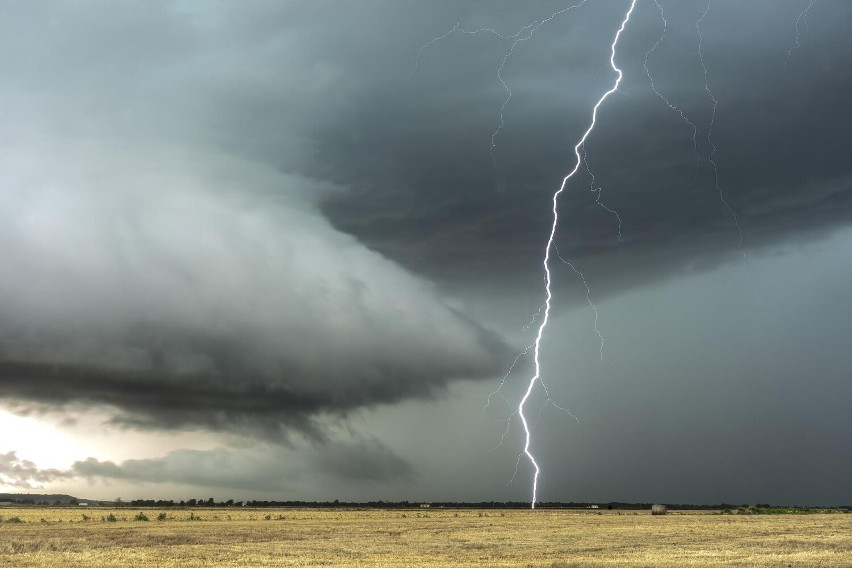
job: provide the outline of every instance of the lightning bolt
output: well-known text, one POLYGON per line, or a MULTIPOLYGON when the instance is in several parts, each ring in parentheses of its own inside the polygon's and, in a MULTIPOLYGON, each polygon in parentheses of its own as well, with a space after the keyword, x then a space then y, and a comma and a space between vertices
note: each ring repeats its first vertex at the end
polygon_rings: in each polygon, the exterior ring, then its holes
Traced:
POLYGON ((555 12, 548 17, 538 22, 527 26, 515 35, 514 40, 506 54, 505 54, 497 71, 497 77, 506 93, 504 100, 500 108, 498 125, 492 134, 490 152, 493 166, 496 172, 496 158, 495 153, 497 137, 505 125, 504 115, 505 109, 512 97, 512 92, 502 76, 503 70, 507 62, 511 57, 518 43, 529 40, 541 26, 553 20, 559 16, 565 13, 580 7, 585 4, 588 0, 581 0, 580 2, 555 12), (528 34, 520 35, 523 30, 528 30, 528 34))
POLYGON ((712 134, 715 123, 718 101, 709 86, 709 81, 708 70, 703 55, 702 47, 703 45, 703 35, 701 26, 711 7, 711 0, 707 0, 705 9, 696 22, 695 26, 699 38, 697 50, 699 61, 703 71, 704 81, 704 89, 709 96, 712 102, 712 110, 706 138, 710 151, 708 158, 713 170, 715 187, 719 195, 720 201, 729 212, 736 226, 738 233, 738 246, 742 254, 746 255, 742 250, 743 236, 737 215, 725 198, 722 190, 719 184, 718 166, 714 158, 717 151, 717 147, 712 140, 712 134))
MULTIPOLYGON (((493 391, 487 395, 485 404, 482 412, 484 416, 486 412, 491 405, 492 399, 496 396, 500 398, 509 405, 509 402, 502 393, 502 390, 506 382, 520 359, 526 356, 530 350, 535 346, 533 345, 529 345, 521 352, 516 356, 509 368, 502 378, 498 387, 493 391)), ((501 446, 505 436, 508 431, 508 425, 507 430, 501 438, 501 442, 497 447, 501 446)), ((510 426, 511 415, 507 420, 507 424, 510 426)))
POLYGON ((580 139, 574 147, 576 162, 574 167, 563 179, 559 189, 552 195, 552 224, 544 255, 543 264, 545 275, 545 306, 541 323, 534 344, 534 363, 535 371, 518 406, 517 413, 521 420, 525 434, 525 441, 522 453, 530 462, 534 469, 532 488, 531 508, 534 509, 537 500, 538 480, 541 470, 530 449, 531 441, 531 432, 524 411, 525 405, 537 383, 541 383, 540 352, 540 344, 549 319, 552 298, 550 262, 551 253, 558 224, 558 198, 565 189, 569 181, 579 169, 582 162, 582 158, 580 150, 596 125, 597 113, 604 101, 618 89, 623 75, 622 70, 615 65, 616 50, 619 39, 626 26, 635 7, 636 0, 632 1, 611 44, 610 66, 616 74, 616 79, 612 87, 601 96, 593 107, 591 123, 580 139))
POLYGON ((705 8, 695 25, 699 40, 697 48, 697 54, 704 76, 704 88, 713 103, 706 139, 710 150, 708 161, 712 167, 714 178, 714 187, 718 193, 720 202, 728 211, 733 221, 737 231, 738 237, 737 247, 742 258, 742 266, 748 282, 758 302, 762 304, 762 299, 757 289, 754 285, 748 265, 748 258, 743 248, 744 236, 738 216, 725 197, 719 182, 719 172, 715 157, 717 148, 712 139, 713 127, 714 127, 718 102, 709 86, 708 70, 704 58, 702 49, 703 43, 703 34, 701 28, 703 22, 710 10, 712 0, 707 0, 705 8))
POLYGON ((794 45, 788 50, 784 65, 786 67, 793 52, 801 46, 800 42, 801 34, 801 24, 804 24, 805 32, 807 34, 807 17, 810 10, 816 3, 819 0, 810 0, 808 4, 799 15, 795 24, 796 36, 794 45))
POLYGON ((697 147, 697 127, 686 115, 683 110, 675 105, 656 88, 654 81, 648 66, 649 56, 665 41, 668 30, 668 23, 665 16, 665 12, 658 0, 654 0, 655 4, 659 10, 661 19, 663 23, 663 30, 661 35, 653 46, 645 54, 643 66, 650 83, 651 88, 656 95, 673 111, 677 113, 688 126, 691 127, 693 134, 692 138, 693 142, 693 153, 696 159, 696 168, 700 162, 700 157, 697 147))
MULTIPOLYGON (((586 167, 586 171, 590 177, 590 191, 596 194, 596 204, 611 214, 615 216, 618 222, 618 235, 617 239, 619 243, 623 243, 623 239, 622 228, 623 224, 619 213, 606 205, 601 200, 603 187, 595 187, 596 183, 596 178, 590 167, 586 154, 585 145, 582 146, 583 162, 586 167)), ((583 282, 589 292, 588 287, 582 274, 560 256, 560 259, 571 267, 583 280, 583 282)), ((588 293, 587 298, 588 301, 588 293)))
MULTIPOLYGON (((622 71, 615 62, 619 39, 626 28, 638 0, 631 0, 610 46, 609 66, 615 73, 616 77, 610 89, 603 93, 592 108, 590 123, 574 147, 576 162, 552 196, 552 222, 543 257, 545 301, 523 328, 524 332, 539 321, 535 341, 519 353, 495 390, 488 395, 482 414, 491 406, 494 396, 511 405, 502 390, 520 359, 533 352, 534 371, 516 408, 505 421, 506 427, 495 449, 500 447, 509 433, 515 416, 520 417, 525 435, 523 449, 518 454, 510 484, 516 479, 521 461, 525 456, 533 468, 531 509, 536 506, 541 469, 532 452, 532 429, 525 413, 527 402, 537 386, 544 391, 545 401, 538 412, 537 426, 545 409, 551 405, 580 423, 572 413, 553 401, 542 377, 540 361, 541 342, 549 321, 552 298, 552 276, 550 264, 553 254, 579 276, 586 290, 586 301, 594 312, 594 329, 600 339, 600 354, 603 359, 604 339, 598 328, 598 311, 591 298, 591 291, 583 274, 560 254, 555 242, 558 225, 558 199, 583 164, 591 180, 590 189, 596 196, 596 203, 618 219, 618 240, 623 243, 622 222, 619 213, 602 202, 602 187, 596 187, 596 181, 586 155, 585 144, 596 126, 598 111, 609 96, 618 91, 623 77, 622 71)), ((531 39, 540 27, 561 15, 586 4, 588 0, 583 0, 555 12, 545 19, 533 21, 511 35, 505 35, 492 28, 466 30, 457 22, 452 28, 421 46, 409 75, 409 81, 416 72, 424 52, 431 46, 457 32, 469 35, 486 33, 511 42, 497 69, 497 78, 506 93, 499 110, 498 123, 491 135, 489 152, 496 172, 497 166, 495 152, 497 139, 505 125, 504 113, 512 97, 512 91, 503 76, 504 69, 520 43, 531 39)), ((706 4, 695 24, 698 39, 697 54, 704 80, 704 89, 712 104, 711 114, 707 129, 706 140, 709 151, 706 158, 712 168, 714 184, 720 202, 730 215, 738 234, 738 248, 743 260, 743 268, 759 302, 760 297, 752 282, 743 245, 744 237, 737 213, 727 200, 721 186, 713 132, 719 102, 710 87, 709 73, 703 52, 704 39, 702 27, 711 7, 711 0, 707 0, 706 4)), ((667 39, 668 25, 665 11, 659 0, 653 0, 662 21, 662 32, 652 47, 645 52, 643 66, 653 92, 671 110, 679 115, 692 131, 693 153, 698 168, 702 159, 698 149, 698 128, 685 112, 658 89, 649 66, 649 60, 655 52, 667 39)), ((807 14, 818 0, 810 0, 797 19, 795 43, 787 53, 787 60, 800 45, 802 25, 807 33, 807 14)), ((605 67, 596 72, 595 79, 605 67)))
MULTIPOLYGON (((457 23, 444 33, 435 37, 420 47, 406 81, 410 81, 416 72, 424 53, 433 45, 448 38, 455 33, 474 35, 483 33, 493 35, 503 40, 512 40, 497 69, 497 78, 506 93, 498 113, 498 123, 491 135, 489 152, 493 169, 497 173, 496 141, 505 124, 504 113, 512 97, 512 91, 503 76, 503 71, 520 43, 531 39, 539 28, 560 16, 584 5, 589 0, 581 0, 576 3, 554 12, 546 18, 528 23, 512 35, 505 35, 492 28, 464 29, 461 23, 457 23)), ((532 348, 537 350, 543 330, 542 326, 535 344, 527 346, 522 352, 518 354, 495 390, 488 394, 482 411, 484 415, 491 406, 494 398, 497 397, 510 404, 502 392, 508 378, 512 373, 520 359, 526 356, 532 348)), ((591 300, 590 289, 583 274, 571 263, 562 259, 581 279, 586 290, 587 303, 592 307, 595 316, 594 329, 600 340, 600 353, 603 358, 604 339, 598 328, 598 315, 597 308, 591 300)), ((538 377, 540 383, 545 392, 546 400, 539 412, 539 420, 545 407, 552 406, 561 411, 579 424, 578 418, 565 408, 553 401, 544 382, 538 377)), ((601 202, 601 187, 596 190, 596 201, 599 205, 617 218, 619 242, 623 241, 621 231, 621 219, 618 213, 601 202)), ((522 408, 521 406, 505 419, 506 426, 494 451, 502 446, 511 429, 512 421, 522 408)), ((525 331, 533 326, 547 306, 543 304, 532 316, 530 321, 521 328, 525 331)), ((508 483, 511 484, 517 476, 518 469, 523 452, 518 454, 513 475, 508 483)), ((527 443, 525 450, 529 449, 529 428, 525 422, 525 431, 527 435, 527 443)), ((586 164, 587 169, 591 177, 594 192, 594 176, 586 164)), ((596 78, 606 66, 602 66, 595 75, 596 78)), ((614 64, 611 60, 611 67, 615 69, 614 64)), ((630 9, 631 13, 635 0, 630 9)))
MULTIPOLYGON (((518 38, 522 33, 541 22, 535 21, 521 28, 517 33, 508 36, 501 33, 492 28, 480 28, 472 30, 466 30, 462 27, 460 22, 456 23, 450 30, 443 34, 434 38, 422 46, 421 46, 415 59, 415 61, 406 81, 410 81, 416 72, 418 68, 424 52, 432 45, 445 39, 455 32, 459 32, 468 35, 476 35, 482 33, 489 33, 503 40, 518 38)), ((512 46, 514 49, 515 42, 512 46)), ((503 63, 505 65, 505 57, 503 63)))
MULTIPOLYGON (((604 338, 598 327, 598 319, 599 319, 597 307, 591 299, 591 290, 587 282, 583 273, 575 267, 575 265, 562 257, 555 243, 553 245, 557 257, 575 273, 581 279, 586 291, 586 299, 587 303, 591 308, 594 314, 594 330, 598 336, 600 341, 600 358, 603 362, 604 338)), ((546 392, 546 387, 543 382, 542 384, 546 392)))
POLYGON ((524 26, 512 35, 505 35, 492 28, 480 28, 473 30, 466 30, 457 22, 450 30, 421 46, 407 80, 411 79, 416 72, 424 51, 434 44, 447 38, 455 32, 471 35, 482 33, 489 33, 503 40, 513 40, 509 48, 502 59, 497 71, 497 77, 506 94, 500 108, 498 124, 491 136, 489 152, 492 162, 492 166, 495 172, 497 171, 497 164, 495 152, 497 138, 505 125, 504 112, 512 97, 512 92, 502 75, 505 66, 513 54, 517 45, 532 38, 536 31, 542 26, 552 21, 561 15, 584 5, 589 0, 581 0, 576 3, 553 13, 546 18, 534 21, 524 26))

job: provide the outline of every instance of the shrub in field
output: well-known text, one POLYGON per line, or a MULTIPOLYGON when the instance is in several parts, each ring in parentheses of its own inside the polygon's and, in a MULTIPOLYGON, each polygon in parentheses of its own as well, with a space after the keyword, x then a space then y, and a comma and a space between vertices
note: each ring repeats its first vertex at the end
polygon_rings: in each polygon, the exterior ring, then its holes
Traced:
POLYGON ((106 521, 109 522, 117 522, 117 519, 114 514, 110 513, 106 518, 106 521))
POLYGON ((143 512, 139 512, 134 518, 134 520, 139 521, 149 521, 149 518, 143 512))
POLYGON ((165 521, 167 517, 166 513, 164 512, 162 512, 158 514, 157 519, 159 521, 165 521))
POLYGON ((20 517, 15 516, 16 517, 11 517, 4 522, 9 523, 15 524, 22 523, 24 522, 19 518, 20 517))

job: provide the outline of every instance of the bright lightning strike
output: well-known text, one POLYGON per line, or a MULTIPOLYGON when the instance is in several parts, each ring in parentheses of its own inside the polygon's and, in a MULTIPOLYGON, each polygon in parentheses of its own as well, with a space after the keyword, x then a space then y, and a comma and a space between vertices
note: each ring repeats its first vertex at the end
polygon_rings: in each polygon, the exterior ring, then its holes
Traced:
POLYGON ((538 478, 541 471, 539 466, 530 450, 531 438, 531 432, 524 412, 524 408, 536 384, 541 382, 540 355, 540 344, 549 319, 552 296, 551 284, 550 257, 558 224, 558 198, 565 189, 569 180, 574 176, 579 169, 582 162, 581 148, 596 125, 597 114, 598 110, 605 100, 618 89, 623 75, 622 71, 615 65, 616 49, 618 41, 628 22, 636 4, 636 0, 631 0, 630 5, 613 40, 611 47, 610 66, 615 72, 617 77, 612 87, 601 96, 593 107, 591 123, 580 139, 574 147, 576 162, 574 167, 563 179, 560 187, 552 196, 552 220, 551 229, 545 249, 543 264, 545 275, 545 307, 534 345, 534 360, 535 372, 529 381, 526 391, 519 404, 517 412, 521 420, 525 434, 525 442, 522 454, 526 455, 534 469, 531 506, 534 510, 537 499, 538 478))
MULTIPOLYGON (((583 164, 591 180, 590 189, 596 196, 596 203, 618 219, 618 242, 623 241, 621 216, 601 201, 602 187, 596 187, 596 180, 586 156, 585 143, 596 126, 597 114, 604 101, 619 89, 623 74, 615 62, 617 46, 635 8, 636 0, 632 0, 610 45, 609 67, 617 74, 612 87, 601 96, 594 105, 590 124, 574 147, 576 162, 573 168, 563 179, 559 188, 552 196, 552 224, 543 259, 545 290, 545 301, 523 328, 524 332, 540 320, 534 343, 518 354, 497 388, 488 396, 482 413, 486 412, 495 396, 510 405, 502 390, 519 360, 533 350, 534 372, 517 407, 505 421, 506 427, 495 449, 500 447, 509 433, 515 416, 520 417, 525 435, 523 450, 518 454, 511 484, 517 476, 521 460, 525 455, 534 469, 531 506, 535 508, 541 469, 531 451, 531 428, 524 411, 533 390, 538 386, 545 392, 545 401, 538 413, 538 422, 547 406, 553 406, 580 423, 573 414, 553 401, 541 376, 540 347, 549 319, 552 298, 550 261, 552 253, 579 276, 586 290, 586 301, 594 312, 594 329, 600 340, 600 355, 603 360, 604 339, 598 328, 598 311, 591 299, 591 292, 584 276, 573 264, 561 256, 554 240, 558 224, 558 198, 583 164)), ((500 107, 498 123, 491 136, 490 154, 495 171, 497 167, 495 152, 497 138, 505 126, 504 112, 512 97, 512 92, 503 77, 505 67, 519 43, 529 40, 541 26, 553 20, 558 16, 586 4, 588 0, 581 0, 575 4, 553 13, 547 18, 529 23, 512 35, 504 35, 491 28, 464 30, 459 22, 445 33, 434 38, 420 48, 408 79, 414 76, 425 49, 457 32, 469 35, 489 33, 503 40, 512 40, 497 69, 497 77, 506 94, 500 107)), ((711 0, 707 0, 706 6, 694 24, 698 37, 697 54, 704 79, 704 89, 712 104, 706 139, 709 150, 707 158, 713 170, 714 185, 721 203, 728 212, 736 227, 738 236, 738 248, 743 260, 743 267, 750 285, 754 289, 743 246, 744 236, 737 214, 726 198, 719 182, 719 172, 715 157, 717 152, 713 137, 718 101, 710 87, 709 74, 703 52, 703 24, 711 8, 711 0)), ((668 32, 668 23, 664 9, 659 0, 653 0, 659 12, 663 27, 661 34, 652 47, 645 52, 643 66, 653 92, 691 128, 696 168, 700 165, 701 156, 698 150, 698 127, 681 108, 668 99, 657 87, 649 67, 649 59, 666 40, 668 32)), ((818 0, 810 0, 797 19, 795 43, 787 53, 787 60, 799 46, 803 24, 807 33, 807 14, 818 0)), ((596 73, 595 78, 603 70, 604 66, 596 73)))
MULTIPOLYGON (((529 23, 511 35, 504 35, 492 28, 480 28, 466 31, 458 22, 443 34, 435 37, 420 47, 411 70, 406 81, 411 80, 418 68, 424 52, 433 45, 447 38, 456 32, 468 35, 484 33, 493 35, 503 40, 513 40, 498 66, 496 75, 506 94, 499 111, 499 121, 491 136, 489 152, 493 168, 497 172, 497 164, 495 152, 497 138, 505 125, 504 112, 512 97, 512 92, 502 75, 504 69, 519 43, 529 40, 541 26, 552 21, 561 15, 587 4, 588 0, 580 1, 555 12, 546 18, 529 23)), ((531 349, 537 349, 544 326, 539 329, 538 341, 518 354, 496 389, 487 396, 483 410, 484 414, 491 405, 494 397, 498 397, 508 404, 510 403, 503 394, 502 389, 520 359, 526 356, 531 349)), ((583 274, 575 268, 572 263, 562 260, 580 277, 586 289, 587 302, 592 307, 595 317, 594 329, 601 341, 600 353, 603 358, 604 339, 598 328, 598 315, 597 308, 591 300, 590 290, 583 274)), ((561 411, 579 424, 577 417, 569 411, 552 400, 544 382, 538 377, 546 396, 545 402, 539 412, 539 420, 545 407, 551 406, 561 411)), ((511 429, 513 419, 523 407, 521 406, 505 419, 506 427, 494 449, 501 447, 511 429)), ((621 219, 618 213, 608 207, 601 201, 600 188, 598 188, 596 198, 597 204, 618 218, 619 243, 622 239, 621 228, 621 219)), ((532 327, 539 318, 545 308, 544 303, 523 327, 524 331, 532 327)), ((523 451, 518 456, 513 476, 509 481, 510 485, 516 477, 523 451)), ((527 438, 526 451, 529 446, 529 429, 525 423, 527 438)), ((606 65, 595 74, 596 78, 606 65)), ((611 60, 611 67, 617 69, 611 60)), ((589 169, 590 175, 594 181, 594 177, 589 169)), ((635 0, 630 9, 631 13, 635 0)))

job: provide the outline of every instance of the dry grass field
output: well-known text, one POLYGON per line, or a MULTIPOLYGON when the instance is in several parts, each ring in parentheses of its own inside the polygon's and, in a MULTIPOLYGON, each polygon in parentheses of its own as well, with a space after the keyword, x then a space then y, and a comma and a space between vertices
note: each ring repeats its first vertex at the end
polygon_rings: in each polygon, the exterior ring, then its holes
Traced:
POLYGON ((311 566, 437 566, 544 567, 549 568, 633 566, 766 566, 781 567, 852 566, 852 514, 776 515, 752 516, 681 512, 652 517, 648 512, 545 510, 468 510, 434 509, 396 511, 288 509, 215 509, 5 508, 0 509, 0 566, 64 568, 76 567, 311 566), (141 511, 150 521, 135 520, 141 511))

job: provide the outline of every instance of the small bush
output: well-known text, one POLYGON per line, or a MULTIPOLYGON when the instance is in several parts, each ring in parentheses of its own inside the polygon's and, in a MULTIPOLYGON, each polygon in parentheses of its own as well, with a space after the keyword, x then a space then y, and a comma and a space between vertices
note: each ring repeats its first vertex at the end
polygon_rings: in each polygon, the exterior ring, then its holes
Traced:
POLYGON ((16 517, 11 517, 4 522, 8 523, 15 524, 23 523, 23 522, 19 517, 15 516, 16 517))
POLYGON ((159 521, 165 521, 167 518, 167 516, 165 512, 162 512, 158 514, 157 519, 159 521))
POLYGON ((145 522, 149 521, 149 518, 143 512, 139 512, 134 518, 134 520, 139 521, 145 521, 145 522))
POLYGON ((106 518, 106 521, 109 522, 117 522, 117 519, 114 514, 110 513, 106 518))
POLYGON ((89 518, 92 518, 85 514, 82 514, 82 519, 83 521, 87 521, 91 519, 89 518))

